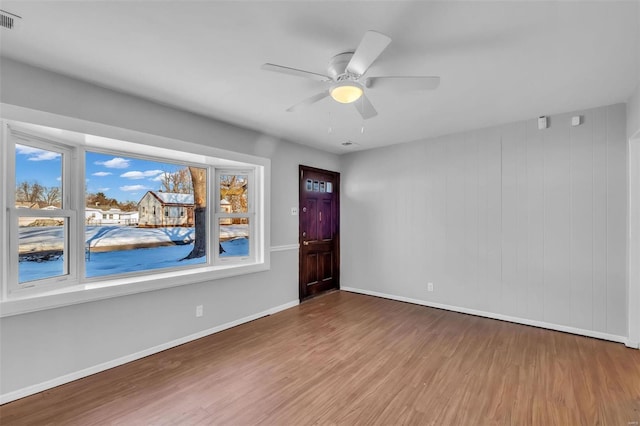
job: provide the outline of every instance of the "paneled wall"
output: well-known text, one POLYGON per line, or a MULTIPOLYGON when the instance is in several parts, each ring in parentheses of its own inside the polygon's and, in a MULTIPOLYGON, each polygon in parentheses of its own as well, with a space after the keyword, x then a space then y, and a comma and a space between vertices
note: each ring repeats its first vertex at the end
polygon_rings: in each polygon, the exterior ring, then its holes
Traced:
POLYGON ((342 285, 371 292, 528 320, 621 336, 627 336, 626 240, 626 112, 623 104, 549 117, 550 127, 539 131, 535 120, 352 154, 343 157, 342 244, 342 285), (573 128, 569 122, 574 115, 582 115, 582 125, 573 128), (433 282, 434 292, 427 292, 427 282, 433 282))

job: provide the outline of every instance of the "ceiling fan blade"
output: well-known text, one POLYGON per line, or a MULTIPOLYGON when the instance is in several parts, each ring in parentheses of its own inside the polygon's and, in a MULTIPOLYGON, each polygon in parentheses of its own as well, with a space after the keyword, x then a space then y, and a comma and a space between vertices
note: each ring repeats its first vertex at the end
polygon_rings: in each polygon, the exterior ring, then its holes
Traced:
POLYGON ((366 32, 349 63, 346 68, 347 72, 360 76, 365 74, 366 71, 391 42, 391 38, 381 33, 371 30, 366 32))
POLYGON ((285 111, 290 112, 292 112, 299 109, 310 105, 319 101, 328 96, 329 96, 329 92, 328 90, 317 94, 302 101, 292 106, 285 111))
POLYGON ((365 84, 366 88, 387 88, 397 90, 432 90, 437 88, 440 83, 440 77, 434 76, 418 76, 414 77, 410 76, 406 76, 394 77, 390 76, 388 77, 371 77, 366 79, 365 84))
POLYGON ((377 112, 372 104, 367 97, 363 94, 357 101, 353 102, 353 104, 361 115, 363 119, 368 119, 373 117, 377 115, 377 112))
POLYGON ((330 77, 325 75, 302 70, 279 65, 268 63, 266 63, 261 66, 261 69, 271 71, 292 75, 300 77, 304 77, 309 78, 320 81, 331 81, 330 77))

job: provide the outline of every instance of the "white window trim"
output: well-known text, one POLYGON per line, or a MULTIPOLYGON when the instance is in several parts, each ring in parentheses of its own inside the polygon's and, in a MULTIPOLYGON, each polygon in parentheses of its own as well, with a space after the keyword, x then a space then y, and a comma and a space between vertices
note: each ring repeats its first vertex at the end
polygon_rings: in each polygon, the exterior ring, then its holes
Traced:
MULTIPOLYGON (((18 282, 18 251, 11 249, 7 251, 8 265, 6 265, 7 280, 2 293, 8 297, 18 297, 44 291, 62 286, 66 286, 77 281, 78 273, 78 263, 67 260, 77 257, 76 246, 73 242, 77 239, 77 218, 75 200, 69 195, 71 183, 78 179, 78 172, 71 167, 72 159, 77 155, 74 148, 54 140, 47 140, 35 135, 30 135, 19 130, 12 131, 7 124, 8 133, 12 133, 11 137, 16 139, 16 144, 23 144, 37 148, 60 153, 62 157, 61 168, 62 208, 54 210, 43 210, 17 209, 9 204, 6 209, 8 227, 7 240, 10 243, 18 240, 18 222, 20 217, 36 217, 51 218, 58 217, 65 218, 63 252, 65 256, 65 262, 62 275, 39 280, 35 283, 30 283, 20 286, 18 282)), ((15 179, 15 164, 11 161, 7 161, 7 168, 8 174, 5 180, 6 184, 5 190, 7 200, 14 200, 16 184, 15 179)), ((15 158, 15 147, 14 143, 9 143, 5 151, 8 159, 15 158)))
MULTIPOLYGON (((2 261, 2 291, 0 303, 0 317, 13 315, 149 291, 197 283, 208 282, 228 277, 270 270, 270 231, 268 225, 270 221, 270 159, 224 150, 194 143, 92 123, 67 117, 57 116, 1 103, 4 118, 2 122, 2 150, 8 140, 8 126, 32 133, 42 130, 41 126, 47 126, 57 130, 66 136, 70 132, 77 132, 74 137, 83 132, 89 136, 71 141, 84 149, 103 151, 99 147, 116 140, 123 148, 123 153, 139 156, 150 147, 163 159, 162 152, 174 151, 178 145, 185 154, 174 158, 181 162, 200 164, 237 170, 250 164, 254 171, 256 202, 254 226, 259 230, 258 235, 253 230, 252 247, 257 246, 251 262, 222 262, 218 264, 174 270, 156 270, 143 274, 78 280, 77 284, 57 289, 44 289, 36 294, 8 294, 8 277, 7 268, 10 251, 6 244, 9 234, 8 224, 9 216, 6 197, 0 197, 0 255, 2 261)), ((0 164, 0 174, 4 183, 8 182, 10 161, 3 155, 0 164)), ((84 169, 77 185, 84 189, 84 169)), ((208 237, 208 253, 217 253, 211 250, 212 239, 208 237)), ((213 224, 213 209, 209 209, 209 223, 213 224)), ((76 241, 83 236, 77 231, 76 241)), ((83 262, 79 262, 79 269, 83 269, 83 262)), ((85 271, 80 270, 78 275, 83 276, 85 271)), ((77 229, 82 221, 77 219, 77 229)), ((208 226, 209 233, 215 226, 208 226)))

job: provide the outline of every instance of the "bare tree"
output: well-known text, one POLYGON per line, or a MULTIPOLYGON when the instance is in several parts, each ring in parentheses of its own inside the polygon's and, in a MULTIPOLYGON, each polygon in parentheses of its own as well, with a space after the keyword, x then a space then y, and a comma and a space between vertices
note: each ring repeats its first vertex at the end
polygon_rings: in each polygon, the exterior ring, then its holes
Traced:
POLYGON ((61 207, 61 192, 60 187, 54 186, 56 187, 45 187, 42 197, 43 201, 49 206, 61 207))
MULTIPOLYGON (((246 178, 241 175, 222 175, 220 178, 220 195, 222 199, 226 199, 231 205, 232 212, 236 213, 247 212, 248 210, 247 183, 246 178)), ((243 219, 239 218, 234 218, 232 223, 243 223, 243 219)))
POLYGON ((31 183, 24 181, 19 183, 16 187, 16 201, 20 202, 37 203, 40 201, 43 201, 43 197, 45 192, 45 188, 37 182, 31 183))
POLYGON ((107 209, 112 206, 120 206, 117 200, 113 198, 108 198, 103 192, 99 192, 94 194, 92 193, 87 193, 85 198, 86 206, 95 207, 99 207, 103 209, 107 209))
POLYGON ((194 189, 191 174, 188 167, 172 173, 165 171, 161 179, 161 190, 165 192, 176 193, 193 193, 194 189))
POLYGON ((127 202, 123 202, 119 203, 119 207, 122 211, 129 212, 137 211, 138 209, 138 203, 133 201, 125 201, 127 202))

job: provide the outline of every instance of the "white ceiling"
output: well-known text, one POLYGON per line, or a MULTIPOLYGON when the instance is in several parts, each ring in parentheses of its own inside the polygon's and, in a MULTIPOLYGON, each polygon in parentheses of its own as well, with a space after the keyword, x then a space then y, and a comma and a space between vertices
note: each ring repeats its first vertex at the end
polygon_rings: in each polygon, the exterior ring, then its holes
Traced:
POLYGON ((1 30, 0 54, 7 57, 152 100, 337 153, 394 144, 562 112, 626 101, 639 81, 639 1, 621 2, 499 2, 331 1, 304 2, 136 1, 2 1, 0 8, 23 17, 17 31, 1 30), (380 114, 364 122, 352 105, 341 105, 327 98, 301 111, 285 112, 286 108, 325 88, 316 81, 260 70, 261 63, 269 62, 326 74, 327 61, 336 54, 355 48, 366 31, 372 29, 389 35, 393 40, 366 75, 439 75, 443 79, 437 91, 395 93, 373 88, 366 93, 380 114), (358 144, 346 149, 340 144, 348 139, 358 144))

